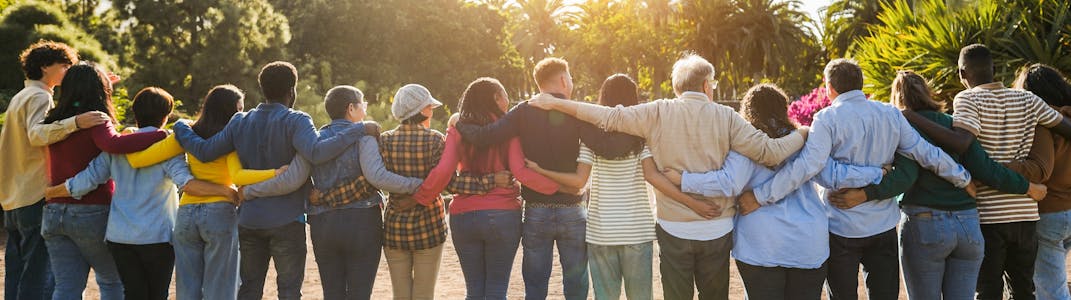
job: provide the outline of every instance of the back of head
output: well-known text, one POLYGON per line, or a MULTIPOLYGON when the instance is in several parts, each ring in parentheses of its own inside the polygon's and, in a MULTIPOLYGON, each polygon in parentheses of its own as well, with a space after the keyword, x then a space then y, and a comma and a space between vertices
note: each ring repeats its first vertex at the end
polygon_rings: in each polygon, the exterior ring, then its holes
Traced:
POLYGON ((960 70, 969 76, 977 84, 984 84, 992 81, 994 76, 994 64, 991 51, 983 44, 973 44, 962 48, 960 52, 959 61, 959 66, 960 70))
POLYGON ((831 60, 824 69, 824 75, 826 80, 832 89, 839 94, 855 90, 861 90, 863 86, 863 73, 857 62, 851 59, 843 58, 831 60))
POLYGON ((140 127, 146 127, 150 126, 157 127, 162 127, 173 108, 174 102, 172 95, 163 89, 156 87, 146 87, 137 93, 133 100, 132 108, 136 123, 140 127))
POLYGON ((258 82, 266 101, 272 103, 280 103, 288 106, 292 105, 296 84, 298 80, 298 76, 296 68, 289 62, 277 61, 265 65, 261 70, 258 76, 258 82))
POLYGON ((925 79, 920 75, 912 71, 907 70, 897 71, 897 75, 892 84, 890 99, 891 104, 901 109, 906 109, 914 111, 924 111, 928 110, 940 112, 944 112, 944 106, 932 99, 933 93, 925 79))
POLYGON ((560 58, 549 57, 543 59, 536 64, 533 71, 533 77, 539 87, 543 88, 556 83, 554 82, 562 75, 569 72, 568 62, 560 58))
POLYGON ((104 112, 115 120, 114 108, 111 97, 112 92, 110 83, 107 78, 105 71, 95 64, 88 62, 81 62, 68 69, 62 81, 57 104, 46 116, 44 123, 51 123, 71 117, 85 112, 96 111, 104 112))
POLYGON ((775 85, 771 84, 759 84, 749 89, 745 94, 740 104, 740 113, 745 120, 768 135, 773 138, 778 138, 789 134, 796 129, 796 124, 789 119, 787 111, 788 107, 788 98, 784 91, 775 85))
POLYGON ((713 80, 715 73, 713 65, 705 59, 693 53, 686 54, 674 64, 672 72, 672 85, 675 93, 679 95, 685 92, 695 92, 704 93, 704 83, 709 80, 713 80))
POLYGON ((347 85, 340 85, 332 88, 326 93, 324 103, 326 111, 331 119, 345 119, 350 104, 358 104, 364 101, 362 92, 355 87, 347 85))
POLYGON ((74 64, 78 62, 78 54, 76 50, 68 45, 63 43, 42 40, 31 45, 19 55, 19 59, 23 72, 27 79, 34 80, 41 80, 43 76, 42 68, 47 67, 56 63, 74 64))
MULTIPOLYGON (((599 130, 595 132, 581 132, 586 144, 597 156, 612 159, 621 159, 639 153, 643 149, 644 139, 634 136, 622 137, 626 134, 614 134, 599 130)), ((606 79, 602 84, 598 100, 599 104, 612 107, 620 105, 625 106, 632 106, 639 103, 639 96, 636 83, 626 74, 615 74, 606 79)))
MULTIPOLYGON (((506 113, 497 104, 497 96, 504 92, 504 88, 497 79, 482 76, 469 84, 459 101, 459 124, 471 124, 483 126, 491 123, 506 113)), ((465 155, 464 160, 477 171, 489 171, 494 161, 488 153, 489 147, 475 146, 465 143, 465 155)), ((507 142, 499 145, 499 149, 505 149, 507 142)), ((503 154, 500 159, 506 159, 503 154)))
POLYGON ((459 112, 460 116, 459 123, 482 125, 490 124, 496 119, 502 116, 505 112, 501 110, 497 103, 497 96, 505 90, 497 79, 486 77, 482 77, 477 79, 469 84, 459 101, 459 112))
POLYGON ((1066 78, 1061 72, 1050 66, 1042 64, 1034 64, 1020 71, 1014 84, 1014 87, 1026 90, 1031 92, 1043 99, 1049 105, 1058 107, 1071 106, 1071 87, 1066 78))
POLYGON ((196 123, 192 126, 192 130, 201 137, 206 139, 211 137, 223 129, 232 117, 240 110, 244 100, 244 93, 234 85, 227 84, 213 87, 206 95, 203 102, 199 117, 196 123))

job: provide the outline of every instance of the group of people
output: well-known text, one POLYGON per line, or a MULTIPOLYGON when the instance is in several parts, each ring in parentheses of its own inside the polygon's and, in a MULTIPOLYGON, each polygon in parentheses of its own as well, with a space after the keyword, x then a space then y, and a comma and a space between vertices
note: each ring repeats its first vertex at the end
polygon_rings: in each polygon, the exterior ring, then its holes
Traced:
POLYGON ((597 299, 653 299, 653 243, 657 240, 664 299, 728 299, 730 257, 735 259, 749 299, 820 299, 824 285, 830 299, 857 299, 859 265, 863 266, 869 299, 898 299, 902 272, 910 299, 1002 299, 1006 289, 1014 299, 1070 299, 1064 262, 1071 245, 1071 127, 1071 86, 1059 71, 1041 64, 1023 68, 1011 89, 995 78, 993 56, 983 44, 969 45, 960 51, 959 74, 967 88, 956 96, 949 116, 920 74, 898 71, 888 104, 866 99, 862 69, 850 58, 830 61, 822 74, 833 104, 817 113, 808 129, 787 118, 788 96, 772 83, 749 88, 737 111, 712 101, 717 82, 713 65, 698 55, 686 54, 672 66, 672 86, 677 98, 641 103, 635 80, 619 73, 603 81, 596 104, 575 101, 568 62, 558 58, 542 59, 533 71, 540 94, 509 109, 509 96, 499 80, 479 77, 466 87, 445 135, 429 127, 435 109, 442 105, 426 87, 411 83, 394 94, 391 113, 402 124, 385 132, 365 121, 367 104, 360 89, 343 85, 327 90, 323 105, 332 121, 317 130, 308 114, 292 109, 299 74, 292 64, 277 61, 263 66, 258 78, 263 101, 246 112, 244 91, 232 85, 219 85, 206 92, 197 122, 175 121, 172 135, 163 130, 175 103, 170 93, 150 86, 135 94, 130 113, 137 126, 122 135, 116 129, 111 87, 119 78, 93 63, 79 62, 77 52, 66 44, 41 41, 20 55, 26 87, 11 100, 1 136, 0 201, 8 234, 5 287, 6 299, 80 299, 92 268, 103 299, 165 299, 174 273, 178 299, 261 299, 269 261, 275 263, 279 299, 300 299, 309 235, 326 299, 370 299, 381 256, 386 257, 395 299, 433 299, 448 228, 465 279, 467 299, 506 299, 514 258, 521 247, 525 299, 547 299, 555 246, 562 269, 562 292, 567 299, 587 299, 590 283, 597 299))

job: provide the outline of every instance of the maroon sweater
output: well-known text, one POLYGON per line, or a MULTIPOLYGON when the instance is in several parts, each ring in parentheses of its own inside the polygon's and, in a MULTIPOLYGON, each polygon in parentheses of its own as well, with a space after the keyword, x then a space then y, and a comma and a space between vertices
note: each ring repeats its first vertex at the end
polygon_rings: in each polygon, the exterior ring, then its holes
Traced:
MULTIPOLYGON (((119 135, 110 122, 73 133, 64 140, 48 146, 48 174, 50 185, 59 185, 86 168, 92 160, 98 156, 102 151, 110 153, 121 154, 136 152, 144 149, 156 142, 166 137, 166 133, 162 131, 147 132, 127 135, 119 135)), ((114 183, 110 180, 91 192, 83 196, 80 201, 69 197, 50 199, 46 203, 99 204, 110 204, 111 197, 114 191, 114 183)))

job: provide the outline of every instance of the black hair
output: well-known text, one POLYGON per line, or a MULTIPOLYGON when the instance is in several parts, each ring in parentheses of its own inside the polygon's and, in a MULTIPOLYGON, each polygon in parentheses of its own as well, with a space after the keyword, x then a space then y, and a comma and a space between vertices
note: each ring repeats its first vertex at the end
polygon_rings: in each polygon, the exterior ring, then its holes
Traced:
POLYGON ((1058 70, 1050 66, 1042 64, 1034 64, 1021 70, 1015 82, 1014 87, 1023 89, 1032 92, 1048 104, 1055 107, 1071 106, 1071 86, 1064 75, 1058 70))
MULTIPOLYGON (((589 132, 593 126, 584 126, 585 130, 580 133, 586 142, 585 144, 597 156, 609 159, 622 159, 640 153, 643 149, 645 142, 644 138, 618 133, 611 133, 600 130, 596 132, 589 132)), ((625 106, 632 106, 639 103, 639 95, 636 83, 626 74, 616 74, 607 78, 601 86, 598 101, 600 105, 612 107, 620 105, 625 106)))
POLYGON ((961 49, 959 59, 960 71, 969 75, 972 80, 979 81, 974 84, 993 82, 994 74, 994 64, 991 51, 983 44, 972 44, 961 49))
POLYGON ((360 104, 363 100, 363 93, 355 87, 342 85, 344 86, 337 86, 331 89, 326 93, 324 103, 326 111, 331 119, 341 119, 345 118, 350 104, 360 104))
POLYGON ((228 84, 213 87, 207 94, 204 99, 198 120, 191 126, 193 131, 201 137, 207 139, 213 136, 222 130, 234 115, 239 111, 238 106, 243 103, 244 95, 242 91, 233 85, 228 84))
POLYGON ((261 70, 258 76, 258 81, 266 102, 273 103, 278 103, 291 106, 295 96, 293 95, 298 79, 297 69, 290 62, 277 61, 265 65, 261 70))
MULTIPOLYGON (((459 102, 459 124, 472 124, 482 126, 490 124, 505 114, 497 103, 497 96, 504 92, 504 88, 498 79, 483 77, 475 80, 468 85, 459 102)), ((465 142, 466 156, 472 159, 473 168, 477 170, 487 170, 493 162, 487 152, 490 147, 474 145, 465 142)), ((497 145, 504 151, 508 143, 497 145)), ((500 158, 505 159, 504 155, 500 158)))
POLYGON ((136 123, 140 127, 152 126, 157 127, 162 127, 166 119, 173 110, 174 102, 172 95, 163 89, 156 87, 146 87, 137 93, 133 100, 132 109, 136 123))
POLYGON ((427 120, 429 118, 428 117, 420 113, 418 113, 406 119, 401 121, 402 124, 419 124, 427 120))
POLYGON ((43 123, 48 124, 87 112, 94 111, 103 112, 110 116, 113 121, 115 120, 115 110, 112 100, 112 88, 105 71, 95 64, 90 62, 81 62, 69 68, 62 81, 56 107, 49 111, 43 123))

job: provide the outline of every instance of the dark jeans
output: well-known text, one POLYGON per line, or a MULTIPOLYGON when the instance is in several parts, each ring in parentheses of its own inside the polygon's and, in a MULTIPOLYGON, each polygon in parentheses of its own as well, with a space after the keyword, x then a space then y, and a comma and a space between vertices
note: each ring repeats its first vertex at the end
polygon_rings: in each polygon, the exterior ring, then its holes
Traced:
POLYGON ((898 241, 896 228, 873 236, 861 238, 847 238, 830 233, 830 256, 827 262, 828 269, 827 282, 830 300, 849 299, 858 299, 858 276, 859 264, 863 265, 869 299, 878 300, 888 299, 893 300, 898 299, 900 282, 899 269, 898 241))
POLYGON ((458 214, 452 214, 449 218, 452 240, 460 262, 466 285, 466 300, 499 299, 506 299, 510 275, 522 234, 521 221, 521 210, 480 210, 458 214))
POLYGON ((820 299, 823 286, 826 276, 827 268, 825 264, 816 269, 804 269, 796 268, 755 266, 737 260, 736 264, 747 293, 747 300, 815 300, 820 299))
POLYGON ((522 264, 522 274, 525 285, 525 298, 531 300, 546 299, 553 265, 554 248, 556 244, 562 269, 562 284, 565 299, 576 300, 587 299, 589 286, 589 276, 587 266, 587 245, 585 240, 586 228, 586 212, 584 207, 577 206, 562 208, 525 208, 524 213, 522 240, 523 251, 522 264))
POLYGON ((239 288, 238 299, 261 299, 262 297, 269 260, 273 260, 277 273, 278 299, 301 299, 301 287, 304 277, 306 253, 306 235, 305 224, 295 221, 275 228, 263 229, 252 229, 239 226, 240 275, 241 283, 239 288))
POLYGON ((1034 300, 1034 287, 1032 279, 1034 271, 1034 265, 1038 248, 1036 226, 1037 222, 1030 221, 998 224, 982 224, 981 229, 985 244, 985 253, 979 273, 977 288, 977 299, 981 300, 990 299, 1002 299, 1005 291, 1005 278, 1007 282, 1010 299, 1021 300, 1034 300))
POLYGON ((5 299, 9 300, 22 299, 51 299, 54 286, 54 279, 52 275, 47 249, 44 240, 41 235, 41 228, 44 203, 43 200, 31 205, 8 211, 4 211, 3 216, 4 226, 8 235, 5 252, 5 276, 4 281, 5 299))
POLYGON ((656 231, 659 247, 661 279, 663 286, 664 298, 668 300, 682 300, 693 299, 694 292, 693 285, 699 291, 699 300, 716 299, 723 300, 728 299, 729 289, 729 257, 732 246, 732 236, 731 232, 720 238, 708 241, 697 241, 678 238, 664 231, 660 226, 656 226, 656 231))
POLYGON ((309 216, 310 231, 315 256, 324 292, 324 299, 330 300, 339 299, 370 299, 380 260, 383 237, 382 217, 380 208, 378 206, 369 208, 359 208, 332 210, 321 214, 309 216))
POLYGON ((125 244, 108 242, 108 248, 114 259, 124 288, 124 299, 168 299, 168 291, 174 268, 175 255, 173 247, 168 243, 162 243, 141 245, 125 244))

